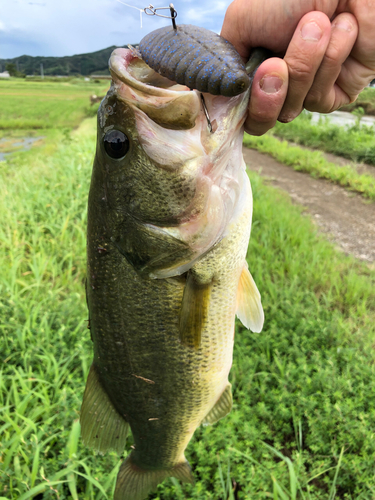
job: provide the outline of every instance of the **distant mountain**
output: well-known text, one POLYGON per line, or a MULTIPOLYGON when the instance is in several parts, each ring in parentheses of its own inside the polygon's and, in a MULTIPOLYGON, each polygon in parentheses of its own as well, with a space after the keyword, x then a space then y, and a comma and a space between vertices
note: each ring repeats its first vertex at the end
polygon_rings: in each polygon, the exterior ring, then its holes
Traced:
POLYGON ((43 57, 39 56, 35 57, 25 55, 11 59, 0 59, 0 72, 5 70, 5 63, 14 63, 19 71, 28 75, 40 75, 41 71, 41 64, 43 64, 43 71, 45 76, 64 75, 84 75, 84 76, 93 74, 102 75, 109 75, 108 64, 109 56, 116 46, 113 46, 91 53, 60 57, 43 57))

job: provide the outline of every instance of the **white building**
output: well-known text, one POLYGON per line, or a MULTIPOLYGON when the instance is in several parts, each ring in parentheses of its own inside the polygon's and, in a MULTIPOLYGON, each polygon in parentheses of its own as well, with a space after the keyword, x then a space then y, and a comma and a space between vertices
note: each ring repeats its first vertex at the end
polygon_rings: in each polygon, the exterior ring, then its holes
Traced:
POLYGON ((0 73, 0 78, 9 78, 10 76, 8 71, 3 71, 5 72, 0 73))

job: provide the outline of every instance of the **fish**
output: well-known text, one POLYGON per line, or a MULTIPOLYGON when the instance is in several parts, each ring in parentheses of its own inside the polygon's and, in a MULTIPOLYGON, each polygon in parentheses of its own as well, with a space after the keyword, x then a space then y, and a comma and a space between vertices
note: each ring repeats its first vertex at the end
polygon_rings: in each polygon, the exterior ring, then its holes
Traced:
POLYGON ((194 483, 193 473, 184 452, 198 426, 214 424, 232 410, 232 392, 228 377, 232 363, 235 314, 249 330, 260 333, 264 320, 261 297, 245 260, 251 231, 252 193, 242 154, 243 123, 246 117, 250 89, 233 97, 203 93, 164 77, 155 71, 133 50, 117 48, 110 57, 111 86, 98 111, 97 142, 88 202, 87 255, 87 277, 86 292, 94 354, 84 394, 80 417, 82 438, 85 444, 103 453, 113 449, 122 455, 130 430, 133 436, 133 448, 122 463, 117 477, 114 500, 142 500, 167 477, 175 477, 183 482, 194 483), (211 128, 207 124, 207 112, 210 118, 211 128))

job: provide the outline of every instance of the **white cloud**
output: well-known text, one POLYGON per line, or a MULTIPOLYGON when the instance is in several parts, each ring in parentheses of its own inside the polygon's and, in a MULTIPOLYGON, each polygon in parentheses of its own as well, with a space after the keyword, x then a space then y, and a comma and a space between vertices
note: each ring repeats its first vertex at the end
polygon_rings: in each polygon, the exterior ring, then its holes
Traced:
POLYGON ((212 22, 218 24, 219 20, 219 25, 216 29, 216 31, 220 31, 220 29, 224 16, 225 12, 231 1, 226 1, 222 0, 217 2, 212 2, 208 1, 202 2, 184 12, 184 23, 196 23, 204 27, 211 27, 212 22))
MULTIPOLYGON (((140 28, 139 12, 114 0, 1 0, 0 21, 0 58, 13 58, 21 55, 62 56, 95 51, 113 45, 123 45, 129 43, 136 43, 149 32, 169 23, 169 20, 143 15, 143 29, 140 28)), ((192 23, 219 32, 223 20, 225 11, 231 0, 174 0, 174 5, 178 13, 177 23, 184 24, 192 23)), ((123 0, 127 3, 143 9, 148 2, 144 0, 123 0)), ((170 1, 160 0, 157 6, 167 6, 170 1)))

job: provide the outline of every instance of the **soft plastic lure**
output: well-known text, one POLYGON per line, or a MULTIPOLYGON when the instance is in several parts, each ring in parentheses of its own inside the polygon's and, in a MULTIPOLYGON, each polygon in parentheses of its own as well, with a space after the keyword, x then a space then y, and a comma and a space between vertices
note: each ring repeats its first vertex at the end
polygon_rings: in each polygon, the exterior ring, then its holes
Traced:
POLYGON ((215 95, 220 95, 231 97, 242 93, 250 87, 251 79, 247 73, 245 65, 232 44, 217 34, 204 28, 191 25, 179 25, 175 27, 171 26, 164 27, 151 32, 142 39, 139 45, 139 49, 142 57, 149 66, 163 76, 187 87, 215 95))

